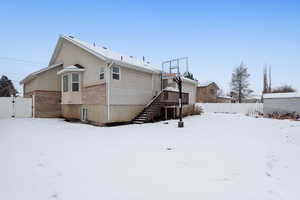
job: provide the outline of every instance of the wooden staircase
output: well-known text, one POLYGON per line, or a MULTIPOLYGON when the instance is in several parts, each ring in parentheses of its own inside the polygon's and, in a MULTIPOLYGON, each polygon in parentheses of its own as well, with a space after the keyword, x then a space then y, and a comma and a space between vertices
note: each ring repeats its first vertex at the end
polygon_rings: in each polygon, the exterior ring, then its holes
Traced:
MULTIPOLYGON (((149 122, 153 122, 160 119, 161 115, 161 109, 167 106, 178 106, 178 101, 179 93, 175 91, 165 90, 163 90, 149 102, 142 111, 142 112, 137 115, 131 122, 135 124, 141 124, 149 122)), ((182 93, 183 97, 182 100, 182 104, 188 104, 189 100, 188 101, 189 98, 188 93, 182 93)))
POLYGON ((161 113, 161 109, 165 104, 165 103, 160 101, 161 97, 162 96, 164 91, 162 91, 155 97, 154 97, 150 103, 146 105, 146 106, 141 113, 138 114, 132 121, 133 124, 141 124, 149 122, 153 122, 158 115, 159 117, 160 111, 161 113))

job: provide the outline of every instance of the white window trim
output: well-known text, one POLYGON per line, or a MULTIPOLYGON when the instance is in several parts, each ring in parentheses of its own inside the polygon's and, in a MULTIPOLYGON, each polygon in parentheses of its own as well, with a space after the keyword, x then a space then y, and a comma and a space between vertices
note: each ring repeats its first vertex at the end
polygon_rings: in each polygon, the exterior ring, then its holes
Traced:
POLYGON ((76 72, 72 72, 74 73, 71 73, 71 92, 79 92, 81 90, 80 87, 80 80, 81 76, 80 78, 80 73, 76 72), (73 83, 78 83, 78 91, 73 91, 73 83), (78 81, 73 81, 73 74, 78 74, 78 81))
POLYGON ((100 67, 99 78, 99 80, 105 80, 105 76, 106 78, 105 73, 105 68, 104 67, 100 67), (103 79, 100 78, 103 73, 103 79), (103 71, 102 72, 102 70, 103 70, 103 71))
POLYGON ((112 71, 111 76, 112 80, 119 81, 121 80, 121 67, 119 66, 112 66, 112 71), (119 75, 119 79, 114 79, 113 76, 114 74, 118 74, 119 75), (114 72, 113 69, 114 67, 119 69, 119 73, 114 72))
POLYGON ((61 83, 62 87, 62 92, 64 92, 65 93, 70 91, 70 83, 69 74, 63 74, 62 77, 61 82, 62 80, 62 85, 61 83), (68 86, 67 91, 64 91, 64 79, 65 75, 68 79, 67 78, 68 86))

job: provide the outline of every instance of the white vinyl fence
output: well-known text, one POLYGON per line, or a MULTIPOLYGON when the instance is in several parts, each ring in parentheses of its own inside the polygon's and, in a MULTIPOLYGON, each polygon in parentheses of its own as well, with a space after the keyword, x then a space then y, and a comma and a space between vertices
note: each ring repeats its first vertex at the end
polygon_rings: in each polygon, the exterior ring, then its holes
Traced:
POLYGON ((202 107, 202 108, 204 112, 221 113, 233 113, 246 114, 251 116, 255 116, 263 113, 263 104, 261 103, 197 103, 198 106, 202 107))
POLYGON ((32 100, 31 98, 13 97, 0 97, 0 118, 10 118, 14 117, 19 118, 25 118, 32 117, 32 100))

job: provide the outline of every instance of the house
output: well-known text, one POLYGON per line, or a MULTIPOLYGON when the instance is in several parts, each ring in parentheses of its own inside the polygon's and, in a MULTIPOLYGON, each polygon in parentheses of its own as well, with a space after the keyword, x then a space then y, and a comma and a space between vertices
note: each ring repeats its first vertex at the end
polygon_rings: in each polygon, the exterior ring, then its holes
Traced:
POLYGON ((217 103, 232 103, 233 102, 233 98, 229 96, 217 96, 217 103))
POLYGON ((197 91, 196 100, 197 102, 206 103, 214 103, 218 102, 217 97, 217 92, 219 89, 218 85, 214 82, 210 82, 212 81, 208 82, 201 82, 198 84, 197 91))
POLYGON ((265 115, 270 114, 276 113, 283 114, 293 113, 300 114, 300 93, 269 93, 263 95, 264 104, 263 105, 263 110, 265 115))
POLYGON ((23 97, 32 97, 33 103, 33 117, 61 117, 61 80, 59 76, 57 76, 57 72, 63 68, 61 63, 57 63, 30 74, 24 79, 19 83, 23 84, 23 97))
POLYGON ((252 95, 254 96, 249 96, 244 99, 243 98, 243 103, 261 103, 262 101, 262 97, 258 95, 252 95))
MULTIPOLYGON (((36 117, 56 117, 60 114, 62 117, 70 119, 79 119, 96 124, 104 124, 111 123, 128 122, 132 121, 142 123, 152 120, 156 117, 160 116, 164 107, 169 106, 178 107, 178 94, 176 87, 172 78, 163 76, 162 72, 148 62, 114 52, 106 48, 85 42, 71 36, 59 36, 59 38, 48 67, 32 74, 31 74, 20 83, 24 84, 24 96, 33 96, 36 105, 35 108, 36 117), (162 82, 166 80, 169 83, 163 86, 162 82)), ((194 104, 196 99, 196 90, 197 82, 183 78, 183 84, 184 102, 185 106, 194 104)))

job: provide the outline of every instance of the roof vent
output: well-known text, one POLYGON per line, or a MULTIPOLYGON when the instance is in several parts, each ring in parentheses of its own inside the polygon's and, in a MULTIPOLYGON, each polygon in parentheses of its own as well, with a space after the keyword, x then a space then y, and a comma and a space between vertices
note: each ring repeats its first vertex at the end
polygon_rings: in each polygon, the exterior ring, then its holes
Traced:
POLYGON ((69 35, 69 37, 73 39, 74 37, 75 36, 69 35))

